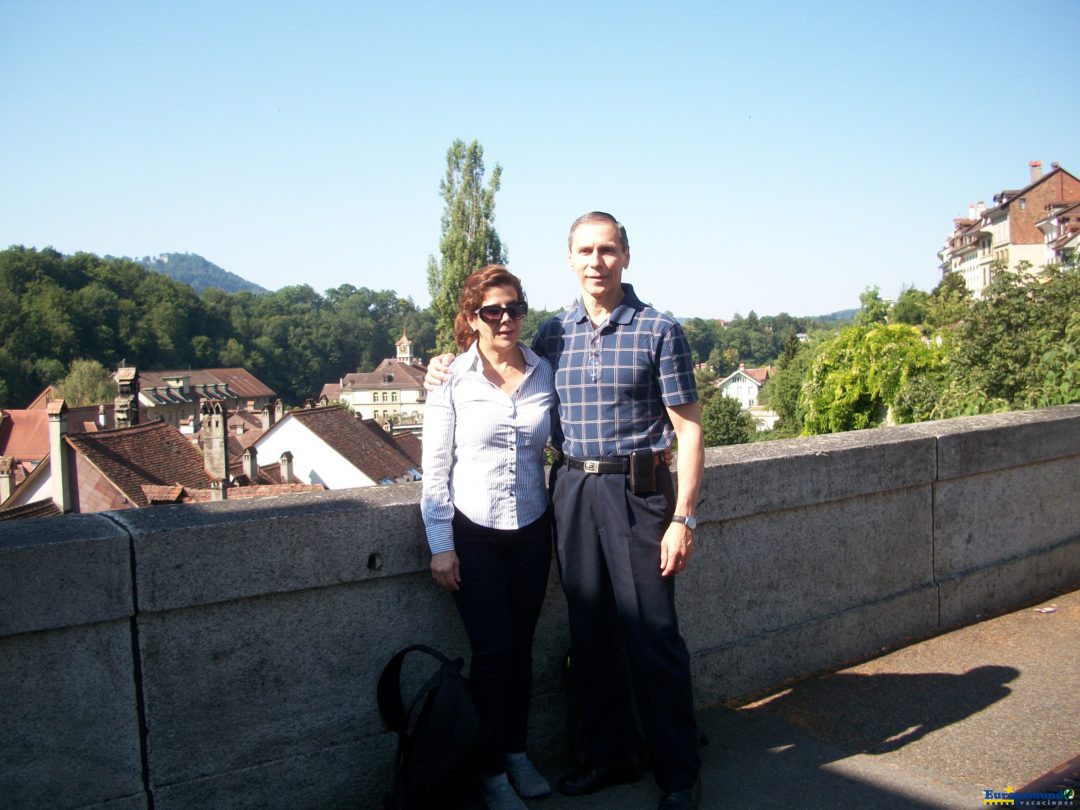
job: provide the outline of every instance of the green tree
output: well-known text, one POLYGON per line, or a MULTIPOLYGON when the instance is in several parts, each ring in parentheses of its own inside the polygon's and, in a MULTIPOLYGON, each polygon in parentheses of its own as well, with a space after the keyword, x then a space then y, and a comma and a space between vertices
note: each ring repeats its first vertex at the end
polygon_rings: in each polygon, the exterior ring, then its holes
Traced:
POLYGON ((60 396, 70 406, 76 406, 112 403, 117 394, 117 387, 112 375, 98 360, 77 359, 71 362, 69 373, 57 385, 60 396))
POLYGON ((428 266, 428 285, 436 321, 437 351, 454 349, 453 325, 461 288, 465 278, 473 271, 489 263, 505 263, 507 254, 494 226, 495 195, 501 184, 501 168, 497 163, 485 188, 484 181, 483 147, 476 140, 467 145, 458 138, 448 150, 446 175, 440 184, 440 192, 445 206, 441 221, 440 262, 430 255, 428 266))
POLYGON ((799 435, 803 428, 804 412, 799 405, 802 385, 809 372, 811 359, 814 352, 810 346, 801 346, 785 360, 783 356, 777 370, 768 380, 761 393, 761 401, 779 415, 780 419, 773 432, 775 437, 799 435))
POLYGON ((950 384, 939 408, 940 415, 947 416, 991 412, 1011 408, 1030 408, 1053 402, 1074 401, 1070 367, 1078 350, 1076 321, 1077 303, 1080 299, 1080 271, 1072 267, 1047 266, 1037 278, 1030 273, 1030 267, 1021 266, 1018 273, 1002 272, 996 274, 980 300, 972 302, 947 345, 949 349, 950 384))
POLYGON ((866 326, 877 323, 886 323, 889 307, 881 297, 879 287, 867 288, 860 296, 860 312, 856 315, 855 324, 861 326, 866 326))
POLYGON ((926 343, 917 329, 907 325, 874 324, 870 326, 856 326, 845 328, 834 338, 822 344, 814 354, 809 373, 800 390, 799 405, 805 415, 803 432, 807 434, 829 433, 873 427, 892 421, 915 421, 915 415, 909 412, 898 412, 895 407, 902 392, 925 375, 935 375, 942 361, 933 343, 926 343))
POLYGON ((897 300, 891 308, 890 317, 890 322, 914 325, 923 324, 926 320, 930 304, 930 294, 912 287, 903 288, 897 300))
POLYGON ((932 328, 940 328, 953 325, 962 319, 970 306, 972 295, 960 273, 950 272, 945 274, 941 281, 931 292, 927 305, 926 324, 932 328))
POLYGON ((706 447, 746 443, 749 442, 754 429, 752 419, 748 413, 743 412, 739 402, 733 398, 719 394, 711 397, 702 409, 702 425, 706 447))
POLYGON ((706 320, 699 318, 690 318, 683 325, 685 335, 697 363, 706 363, 711 355, 717 337, 718 325, 715 320, 706 320))

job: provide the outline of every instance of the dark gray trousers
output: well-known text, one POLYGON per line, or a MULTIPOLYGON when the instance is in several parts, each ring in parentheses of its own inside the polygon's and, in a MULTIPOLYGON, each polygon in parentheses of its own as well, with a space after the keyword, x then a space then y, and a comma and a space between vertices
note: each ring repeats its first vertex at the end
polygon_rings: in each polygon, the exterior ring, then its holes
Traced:
POLYGON ((657 467, 658 492, 641 497, 631 493, 625 474, 598 474, 558 467, 552 472, 552 491, 560 572, 568 606, 571 641, 571 673, 579 692, 581 707, 578 749, 587 764, 601 766, 623 763, 637 752, 638 736, 621 649, 624 645, 640 714, 658 785, 666 792, 687 788, 696 781, 699 768, 689 657, 679 631, 674 599, 674 576, 660 576, 660 541, 674 507, 673 483, 668 466, 657 467))

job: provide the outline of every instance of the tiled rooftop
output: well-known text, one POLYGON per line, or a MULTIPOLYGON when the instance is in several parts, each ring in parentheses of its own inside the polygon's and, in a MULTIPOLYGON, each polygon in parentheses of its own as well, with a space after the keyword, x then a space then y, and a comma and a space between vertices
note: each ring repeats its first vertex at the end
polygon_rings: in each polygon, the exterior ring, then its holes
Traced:
POLYGON ((70 434, 65 436, 67 442, 117 485, 132 502, 139 506, 148 506, 150 501, 143 490, 143 485, 180 485, 194 489, 208 489, 212 480, 204 468, 203 455, 173 427, 161 421, 155 421, 148 424, 88 434, 70 434))
POLYGON ((288 415, 298 420, 342 456, 350 461, 367 476, 377 482, 395 479, 407 475, 415 465, 387 433, 372 420, 358 420, 342 406, 324 407, 291 411, 288 415))
POLYGON ((426 368, 418 365, 410 365, 393 358, 386 358, 372 372, 347 374, 341 381, 341 390, 376 389, 401 389, 405 388, 422 389, 426 368))

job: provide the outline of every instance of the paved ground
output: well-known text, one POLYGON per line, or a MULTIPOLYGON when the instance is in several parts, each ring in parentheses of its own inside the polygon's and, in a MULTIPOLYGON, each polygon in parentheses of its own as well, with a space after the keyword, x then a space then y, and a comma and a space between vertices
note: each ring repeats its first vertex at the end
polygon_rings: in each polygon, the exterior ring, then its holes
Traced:
MULTIPOLYGON (((1080 754, 1080 590, 1033 606, 925 641, 841 671, 808 679, 781 692, 745 706, 705 710, 699 723, 713 743, 703 749, 702 808, 981 808, 985 791, 1022 787, 1080 754)), ((627 810, 655 807, 659 796, 649 773, 637 784, 612 788, 590 797, 570 798, 557 796, 529 803, 544 810, 627 810)), ((566 766, 544 768, 553 783, 566 766)))

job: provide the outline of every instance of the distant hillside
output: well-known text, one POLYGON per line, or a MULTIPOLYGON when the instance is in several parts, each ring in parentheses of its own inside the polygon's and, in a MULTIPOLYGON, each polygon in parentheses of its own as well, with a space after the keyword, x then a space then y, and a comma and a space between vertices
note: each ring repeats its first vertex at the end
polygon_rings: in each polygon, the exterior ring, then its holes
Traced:
POLYGON ((814 316, 808 319, 821 323, 828 324, 850 322, 854 322, 856 315, 860 312, 859 308, 854 308, 834 312, 826 315, 814 316))
POLYGON ((189 285, 201 293, 205 288, 214 287, 227 292, 249 291, 255 293, 267 293, 266 289, 220 267, 197 254, 187 253, 163 253, 156 257, 145 257, 134 260, 149 269, 165 275, 175 280, 189 285))

